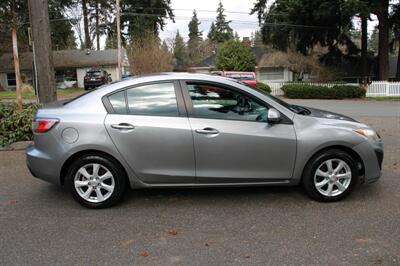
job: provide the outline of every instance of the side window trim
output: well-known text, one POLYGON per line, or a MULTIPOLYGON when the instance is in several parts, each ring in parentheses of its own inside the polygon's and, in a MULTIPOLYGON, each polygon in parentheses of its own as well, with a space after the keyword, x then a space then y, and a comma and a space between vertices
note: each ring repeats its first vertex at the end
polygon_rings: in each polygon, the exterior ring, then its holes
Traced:
MULTIPOLYGON (((127 90, 137 87, 156 84, 165 83, 173 83, 177 103, 177 107, 179 116, 163 116, 166 117, 187 117, 187 111, 184 100, 183 93, 180 82, 177 80, 161 80, 157 81, 146 82, 125 87, 119 89, 107 94, 102 97, 102 101, 105 108, 109 114, 128 115, 135 115, 137 114, 130 113, 129 109, 128 104, 127 90), (118 114, 114 109, 109 99, 109 96, 122 91, 124 91, 125 103, 126 113, 122 114, 118 114)), ((160 115, 145 115, 148 116, 162 116, 160 115)))

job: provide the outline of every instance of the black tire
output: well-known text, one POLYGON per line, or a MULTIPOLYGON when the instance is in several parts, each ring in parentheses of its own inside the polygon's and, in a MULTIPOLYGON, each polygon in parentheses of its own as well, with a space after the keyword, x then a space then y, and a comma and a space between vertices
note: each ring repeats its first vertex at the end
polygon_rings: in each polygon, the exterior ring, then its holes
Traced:
POLYGON ((84 86, 84 90, 86 91, 90 89, 90 87, 88 86, 84 86))
MULTIPOLYGON (((333 202, 341 200, 348 196, 352 191, 358 182, 359 174, 357 168, 357 161, 351 156, 343 150, 335 149, 331 149, 329 150, 325 150, 313 156, 307 164, 303 172, 302 181, 302 185, 307 194, 313 199, 318 201, 325 202, 333 202), (351 179, 350 183, 347 188, 340 195, 332 196, 327 196, 320 193, 317 189, 314 183, 314 176, 316 172, 321 165, 321 164, 330 159, 336 159, 343 160, 350 167, 351 173, 351 179)), ((335 185, 337 190, 339 188, 335 185)))
POLYGON ((65 183, 67 188, 69 189, 74 199, 79 202, 83 206, 89 208, 98 209, 111 207, 121 201, 124 195, 126 189, 127 183, 127 178, 125 172, 120 165, 111 158, 101 155, 93 154, 91 155, 86 155, 75 160, 71 165, 68 172, 65 183), (94 163, 98 164, 110 171, 114 179, 114 189, 111 194, 108 198, 101 202, 91 202, 81 197, 77 191, 74 184, 74 179, 77 172, 80 168, 86 165, 94 163))

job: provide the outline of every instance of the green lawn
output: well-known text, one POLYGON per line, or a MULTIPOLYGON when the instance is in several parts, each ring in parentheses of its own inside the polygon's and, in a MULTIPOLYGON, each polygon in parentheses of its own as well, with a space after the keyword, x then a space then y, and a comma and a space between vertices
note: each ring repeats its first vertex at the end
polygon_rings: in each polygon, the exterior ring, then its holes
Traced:
MULTIPOLYGON (((61 89, 57 89, 57 96, 60 97, 65 97, 69 95, 77 94, 85 92, 83 88, 76 88, 70 87, 72 88, 61 89)), ((16 97, 16 92, 14 91, 0 91, 0 99, 15 99, 16 97)), ((22 95, 23 99, 33 99, 36 97, 34 93, 23 93, 22 95)))

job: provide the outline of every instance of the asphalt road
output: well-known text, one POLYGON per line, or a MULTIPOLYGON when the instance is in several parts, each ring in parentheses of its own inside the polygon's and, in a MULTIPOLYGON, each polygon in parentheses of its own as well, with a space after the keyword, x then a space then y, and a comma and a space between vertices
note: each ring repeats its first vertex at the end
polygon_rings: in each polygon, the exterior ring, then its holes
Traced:
POLYGON ((40 265, 75 264, 92 265, 115 264, 160 265, 378 265, 400 265, 400 102, 328 101, 294 101, 302 104, 344 113, 371 125, 378 130, 385 140, 384 174, 380 181, 371 185, 358 187, 345 201, 327 204, 315 202, 307 198, 299 188, 243 188, 145 190, 129 192, 123 203, 113 208, 104 210, 88 210, 75 203, 68 193, 57 187, 31 177, 26 168, 22 151, 4 151, 0 153, 0 265, 40 265))

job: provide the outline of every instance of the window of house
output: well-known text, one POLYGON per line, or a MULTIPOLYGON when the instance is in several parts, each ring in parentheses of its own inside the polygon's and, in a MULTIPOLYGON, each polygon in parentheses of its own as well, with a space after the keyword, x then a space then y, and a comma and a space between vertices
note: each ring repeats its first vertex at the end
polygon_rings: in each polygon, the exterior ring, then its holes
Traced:
POLYGON ((14 73, 7 73, 7 82, 8 86, 16 86, 16 77, 14 73))
POLYGON ((128 107, 129 113, 136 115, 144 115, 167 116, 179 116, 178 110, 174 84, 171 82, 166 83, 162 83, 146 85, 135 87, 127 90, 127 95, 128 107))
POLYGON ((284 80, 284 69, 282 68, 273 68, 269 69, 264 69, 260 70, 260 80, 266 82, 264 81, 279 80, 284 80))
POLYGON ((265 121, 267 109, 266 105, 239 92, 222 87, 214 85, 195 83, 188 83, 187 86, 193 105, 193 116, 201 118, 234 120, 251 121, 265 121))

